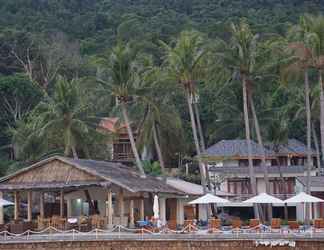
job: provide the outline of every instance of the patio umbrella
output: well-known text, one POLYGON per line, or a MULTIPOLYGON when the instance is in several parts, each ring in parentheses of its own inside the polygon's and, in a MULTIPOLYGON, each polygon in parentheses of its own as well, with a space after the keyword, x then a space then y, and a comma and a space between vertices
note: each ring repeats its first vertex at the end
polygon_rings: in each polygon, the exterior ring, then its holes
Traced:
POLYGON ((159 219, 159 203, 158 196, 156 195, 154 196, 153 209, 153 213, 154 215, 153 214, 154 219, 159 219))
POLYGON ((266 193, 262 193, 258 195, 251 198, 247 200, 243 201, 243 203, 247 203, 262 204, 266 204, 281 203, 279 204, 284 203, 283 201, 277 198, 266 193))
POLYGON ((284 201, 286 203, 313 203, 324 202, 324 200, 321 199, 310 195, 305 193, 306 192, 300 192, 300 193, 284 201))
POLYGON ((203 204, 224 203, 228 203, 229 201, 220 197, 211 194, 207 194, 203 196, 188 203, 191 204, 203 204))
POLYGON ((13 205, 15 204, 11 202, 1 198, 0 201, 0 206, 4 206, 13 205))

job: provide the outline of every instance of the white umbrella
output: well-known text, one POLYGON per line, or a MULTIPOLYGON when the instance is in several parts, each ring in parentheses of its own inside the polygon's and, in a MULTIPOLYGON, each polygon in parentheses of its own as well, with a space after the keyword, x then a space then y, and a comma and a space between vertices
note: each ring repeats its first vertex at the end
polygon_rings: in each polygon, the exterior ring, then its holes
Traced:
POLYGON ((284 201, 286 203, 313 203, 324 202, 324 200, 321 199, 310 195, 305 193, 306 192, 300 192, 300 193, 284 201))
POLYGON ((262 193, 258 195, 251 198, 247 200, 243 201, 243 203, 247 203, 262 204, 267 204, 280 203, 278 204, 284 203, 283 201, 273 196, 269 195, 265 193, 262 193))
POLYGON ((154 197, 153 207, 153 211, 154 215, 153 214, 154 219, 159 219, 159 202, 158 197, 156 194, 154 197))
POLYGON ((191 204, 205 204, 222 203, 228 203, 229 201, 220 197, 211 194, 207 194, 203 196, 188 203, 191 204))
POLYGON ((11 202, 1 198, 0 201, 0 206, 4 206, 13 205, 15 204, 11 202))

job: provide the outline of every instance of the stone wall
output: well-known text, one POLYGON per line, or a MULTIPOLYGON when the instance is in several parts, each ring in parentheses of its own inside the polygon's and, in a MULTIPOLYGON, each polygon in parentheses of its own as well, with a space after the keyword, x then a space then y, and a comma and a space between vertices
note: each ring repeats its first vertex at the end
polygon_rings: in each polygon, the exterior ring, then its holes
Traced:
POLYGON ((141 240, 115 240, 113 241, 71 241, 27 243, 10 243, 0 244, 0 250, 125 250, 192 250, 252 250, 250 249, 266 250, 320 250, 324 249, 324 240, 313 240, 297 241, 295 249, 287 246, 277 247, 270 247, 260 246, 256 247, 253 241, 247 240, 141 240))

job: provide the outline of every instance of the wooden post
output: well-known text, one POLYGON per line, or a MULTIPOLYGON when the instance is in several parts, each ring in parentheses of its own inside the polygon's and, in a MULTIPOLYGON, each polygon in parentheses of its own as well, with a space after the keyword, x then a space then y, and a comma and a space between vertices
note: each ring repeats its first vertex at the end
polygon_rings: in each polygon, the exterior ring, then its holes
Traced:
MULTIPOLYGON (((0 224, 4 224, 4 215, 3 206, 0 206, 0 224)), ((3 199, 3 194, 0 190, 0 199, 3 199)))
POLYGON ((140 201, 140 220, 144 220, 145 219, 144 210, 144 196, 140 201))
POLYGON ((132 228, 133 228, 135 224, 134 221, 134 200, 130 200, 129 203, 129 221, 130 219, 129 227, 132 228))
POLYGON ((112 228, 113 224, 113 218, 112 214, 113 210, 112 205, 112 190, 110 189, 108 189, 107 196, 106 211, 106 215, 108 218, 108 228, 112 228))
POLYGON ((31 222, 32 220, 32 191, 28 191, 27 194, 27 221, 31 222))
POLYGON ((122 188, 121 187, 119 194, 119 204, 120 220, 120 225, 123 225, 124 209, 124 192, 122 188))
POLYGON ((60 192, 60 217, 62 217, 63 219, 64 215, 64 193, 63 188, 60 192))
POLYGON ((14 193, 14 220, 18 220, 19 216, 19 193, 20 192, 16 191, 14 193))
POLYGON ((40 217, 42 218, 46 217, 44 215, 44 193, 42 192, 40 192, 40 217))

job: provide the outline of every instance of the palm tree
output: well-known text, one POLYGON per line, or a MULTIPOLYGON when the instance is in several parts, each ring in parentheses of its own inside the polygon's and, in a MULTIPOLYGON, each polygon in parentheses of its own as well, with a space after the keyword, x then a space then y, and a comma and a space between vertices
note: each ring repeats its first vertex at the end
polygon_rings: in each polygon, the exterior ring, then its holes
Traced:
POLYGON ((299 26, 299 31, 303 37, 304 41, 307 45, 308 48, 309 58, 313 67, 317 70, 318 74, 318 82, 320 90, 320 130, 321 140, 322 162, 324 162, 324 84, 322 78, 324 67, 324 16, 321 15, 317 16, 306 15, 301 18, 299 26))
MULTIPOLYGON (((255 178, 253 165, 251 140, 249 118, 249 107, 248 109, 250 86, 251 78, 255 70, 257 55, 258 57, 258 35, 253 34, 249 26, 244 19, 237 25, 232 22, 230 31, 231 33, 231 39, 229 43, 225 41, 220 41, 221 49, 222 49, 218 55, 225 67, 230 73, 232 75, 238 76, 242 85, 243 107, 245 130, 245 137, 247 141, 249 172, 251 187, 253 195, 256 195, 256 178, 255 178)), ((267 167, 263 161, 265 172, 265 175, 266 186, 268 186, 267 167)), ((258 209, 255 206, 255 213, 256 217, 259 217, 258 209)), ((250 100, 250 104, 252 104, 251 99, 250 100)), ((260 126, 254 126, 257 128, 260 126)), ((260 134, 258 130, 258 134, 260 134)))
POLYGON ((120 107, 130 141, 132 150, 135 157, 136 163, 142 177, 145 177, 144 168, 137 149, 128 113, 128 105, 136 102, 140 100, 143 94, 145 87, 141 79, 141 74, 143 69, 137 60, 138 56, 138 52, 129 45, 131 44, 126 44, 118 43, 112 50, 111 55, 107 58, 100 58, 103 60, 98 60, 98 63, 103 71, 98 73, 98 80, 106 93, 115 99, 116 105, 120 107))
MULTIPOLYGON (((188 106, 192 129, 199 167, 201 178, 201 183, 205 193, 206 191, 206 171, 201 156, 201 146, 199 142, 195 113, 193 105, 197 100, 196 89, 196 84, 200 77, 202 69, 201 65, 205 55, 206 51, 203 46, 203 40, 200 34, 194 31, 183 31, 180 35, 174 47, 171 47, 165 43, 161 42, 167 53, 165 62, 167 66, 170 76, 182 86, 185 92, 186 101, 188 106)), ((196 120, 200 119, 198 116, 196 120)))
POLYGON ((47 135, 49 137, 60 134, 64 136, 59 136, 56 138, 62 138, 64 146, 64 155, 68 157, 72 151, 73 158, 78 158, 77 147, 83 148, 84 152, 88 151, 84 147, 84 142, 90 131, 89 123, 87 123, 86 114, 87 106, 83 104, 78 89, 78 83, 76 79, 69 81, 63 77, 59 76, 55 86, 54 94, 53 98, 48 96, 46 100, 41 102, 35 109, 34 112, 36 114, 34 123, 39 129, 39 136, 47 135))

